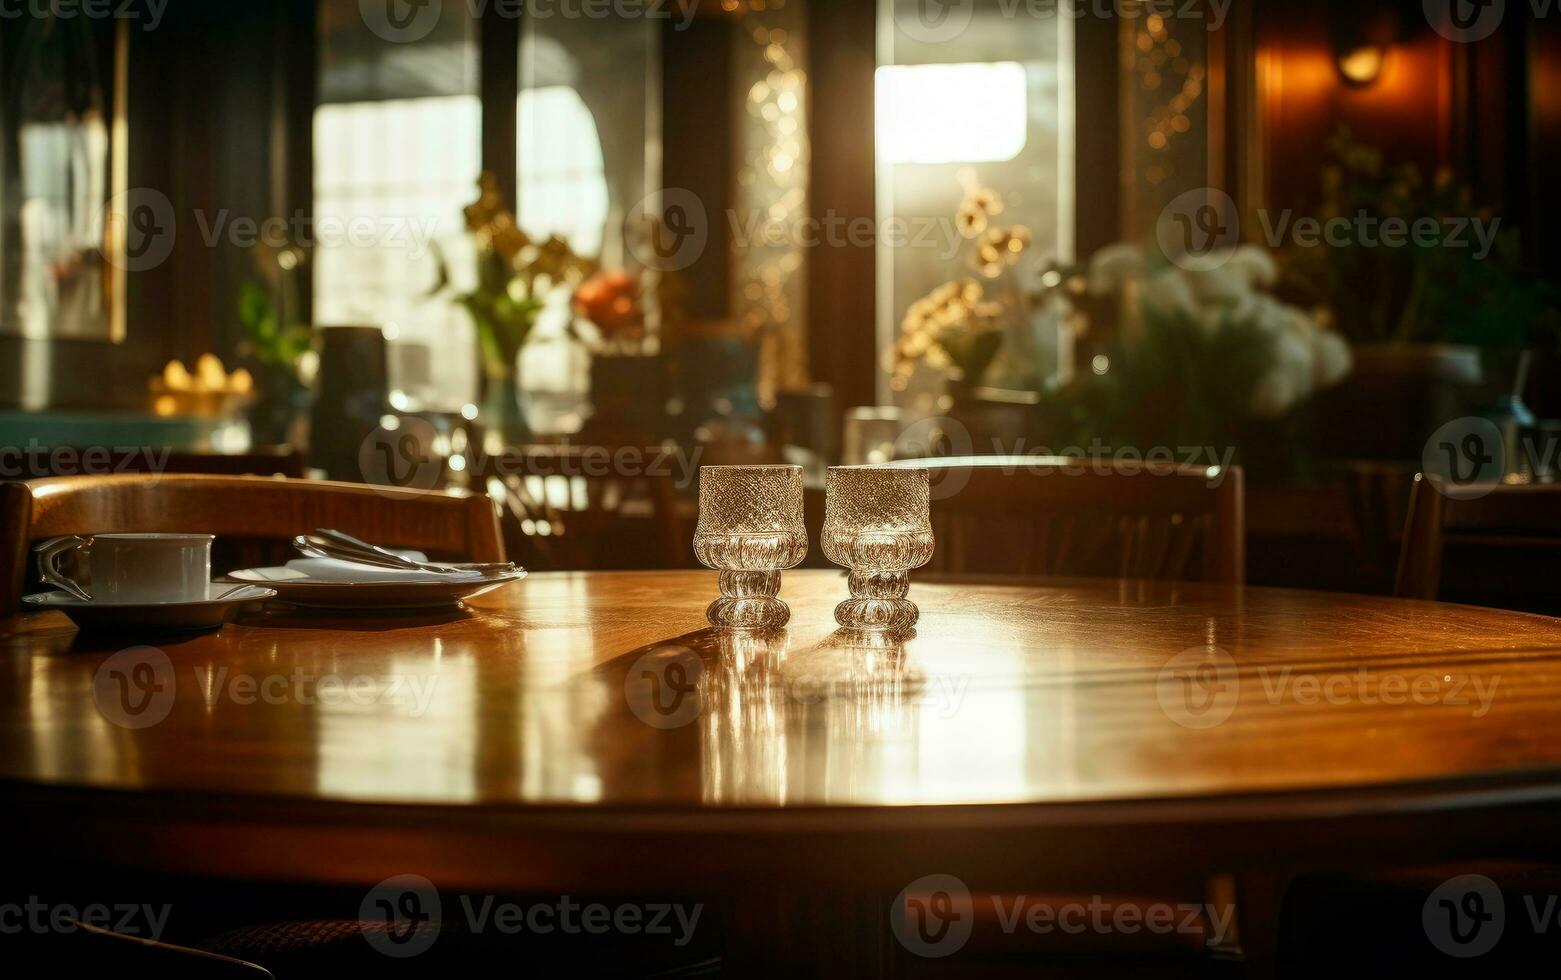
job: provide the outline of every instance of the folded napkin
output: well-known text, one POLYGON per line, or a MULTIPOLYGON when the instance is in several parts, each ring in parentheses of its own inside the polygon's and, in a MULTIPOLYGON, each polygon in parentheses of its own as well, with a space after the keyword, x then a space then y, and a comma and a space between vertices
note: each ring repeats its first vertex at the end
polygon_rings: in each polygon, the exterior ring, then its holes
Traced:
MULTIPOLYGON (((338 559, 300 558, 288 561, 284 569, 291 574, 266 576, 277 579, 295 579, 303 577, 319 581, 372 583, 385 582, 481 582, 488 576, 480 570, 445 573, 413 569, 396 569, 363 564, 338 559)), ((421 560, 423 556, 419 554, 409 555, 421 560)), ((270 571, 257 569, 256 572, 270 571)))

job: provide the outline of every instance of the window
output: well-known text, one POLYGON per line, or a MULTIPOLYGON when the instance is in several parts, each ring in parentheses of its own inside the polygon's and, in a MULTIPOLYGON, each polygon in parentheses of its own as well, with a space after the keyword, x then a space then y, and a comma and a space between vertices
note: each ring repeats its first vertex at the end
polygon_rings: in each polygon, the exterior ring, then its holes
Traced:
POLYGON ((592 115, 577 91, 565 86, 549 86, 520 92, 518 110, 518 180, 521 214, 518 219, 524 230, 535 238, 556 234, 566 239, 580 255, 600 254, 609 208, 601 144, 592 115))
MULTIPOLYGON (((1004 5, 993 0, 972 0, 958 29, 921 23, 919 0, 880 0, 876 111, 878 351, 886 360, 900 337, 901 323, 911 304, 944 283, 966 277, 980 279, 987 296, 1010 303, 1015 290, 1034 288, 1044 265, 1052 259, 1071 259, 1073 215, 1073 21, 1053 8, 1004 5), (963 237, 954 216, 973 186, 987 187, 1003 199, 992 225, 1023 226, 1031 235, 1028 247, 1000 277, 984 278, 971 260, 975 243, 963 237)), ((1003 352, 985 382, 1018 387, 1033 384, 1048 355, 1025 316, 1005 316, 1003 352)), ((909 419, 940 412, 942 374, 920 369, 904 390, 891 390, 889 373, 880 373, 879 403, 898 405, 909 419)))
POLYGON ((446 255, 456 288, 471 282, 471 251, 461 210, 475 199, 480 169, 481 104, 476 92, 474 24, 462 5, 445 5, 440 26, 416 44, 391 44, 372 33, 360 16, 356 0, 331 0, 321 5, 321 100, 314 115, 314 319, 316 324, 374 323, 383 326, 390 345, 391 382, 397 407, 455 408, 476 398, 477 360, 475 332, 468 316, 445 296, 429 296, 438 278, 438 253, 446 255))

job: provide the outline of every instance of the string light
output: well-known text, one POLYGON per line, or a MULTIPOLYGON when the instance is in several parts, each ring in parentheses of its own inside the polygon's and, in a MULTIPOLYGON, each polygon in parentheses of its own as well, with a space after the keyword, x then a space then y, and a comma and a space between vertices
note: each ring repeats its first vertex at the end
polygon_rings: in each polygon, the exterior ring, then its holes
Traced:
POLYGON ((1139 89, 1152 106, 1143 118, 1143 141, 1151 156, 1143 171, 1145 180, 1151 185, 1161 185, 1175 175, 1174 154, 1178 137, 1188 134, 1193 129, 1190 112, 1205 93, 1205 67, 1188 59, 1183 43, 1171 35, 1167 22, 1159 15, 1150 15, 1138 26, 1133 46, 1136 53, 1132 70, 1136 74, 1139 89))
POLYGON ((749 38, 752 45, 738 55, 739 86, 746 86, 745 123, 739 137, 741 159, 734 202, 738 218, 737 227, 758 229, 735 254, 734 307, 745 334, 757 339, 760 349, 760 398, 768 405, 778 389, 807 383, 805 344, 797 314, 803 302, 802 241, 795 231, 806 216, 809 148, 805 122, 805 7, 780 0, 733 1, 730 11, 746 6, 738 36, 749 38))

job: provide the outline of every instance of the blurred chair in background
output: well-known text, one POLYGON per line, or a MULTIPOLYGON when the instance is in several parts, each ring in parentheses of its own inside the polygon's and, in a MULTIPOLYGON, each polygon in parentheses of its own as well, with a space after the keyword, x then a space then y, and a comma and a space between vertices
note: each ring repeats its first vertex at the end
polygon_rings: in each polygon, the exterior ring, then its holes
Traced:
POLYGON ((1089 576, 1238 583, 1244 580, 1243 480, 1240 468, 1182 466, 1053 457, 997 456, 942 458, 905 462, 932 470, 932 516, 937 545, 929 570, 934 573, 1089 576))
POLYGON ((686 567, 693 563, 690 522, 687 535, 679 513, 676 483, 683 477, 677 455, 654 448, 559 445, 515 447, 489 463, 489 472, 483 474, 493 492, 502 487, 503 532, 513 558, 533 570, 581 570, 686 567))
POLYGON ((420 550, 435 558, 503 561, 506 554, 491 500, 484 497, 326 482, 247 476, 185 475, 62 477, 0 486, 0 528, 4 528, 4 563, 0 567, 0 600, 13 612, 31 576, 30 547, 36 541, 60 535, 107 533, 210 533, 218 536, 213 545, 213 571, 218 573, 253 565, 277 563, 296 556, 290 544, 292 536, 320 527, 335 528, 384 546, 420 550))
POLYGON ((1433 476, 1418 475, 1412 488, 1394 594, 1403 597, 1454 601, 1556 615, 1561 613, 1561 590, 1555 585, 1555 564, 1561 553, 1561 484, 1488 484, 1443 488, 1433 476))

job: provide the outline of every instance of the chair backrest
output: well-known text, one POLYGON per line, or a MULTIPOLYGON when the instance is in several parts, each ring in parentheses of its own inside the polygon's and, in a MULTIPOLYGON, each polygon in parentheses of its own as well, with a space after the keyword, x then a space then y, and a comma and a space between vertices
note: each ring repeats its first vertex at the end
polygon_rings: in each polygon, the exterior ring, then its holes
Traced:
POLYGON ((960 574, 1014 574, 1176 579, 1237 583, 1244 580, 1244 523, 1242 474, 1239 467, 1205 467, 1030 456, 940 458, 902 463, 932 470, 932 518, 937 543, 930 571, 960 574))
POLYGON ((661 568, 687 565, 681 551, 692 547, 681 541, 674 486, 681 475, 678 458, 657 448, 564 445, 535 445, 510 449, 501 456, 490 458, 480 476, 486 480, 498 479, 503 486, 504 533, 516 557, 528 566, 553 570, 661 568))
POLYGON ((52 478, 4 485, 0 505, 0 527, 6 532, 5 564, 0 569, 0 599, 14 612, 30 570, 29 550, 33 542, 58 535, 121 532, 205 532, 218 536, 213 552, 214 569, 224 572, 242 564, 280 560, 292 553, 287 543, 294 535, 321 527, 335 528, 386 546, 422 550, 432 557, 501 562, 505 554, 493 504, 487 497, 270 477, 203 475, 127 475, 52 478))
POLYGON ((1556 562, 1561 556, 1561 484, 1486 484, 1458 487, 1450 496, 1435 477, 1419 474, 1414 480, 1400 553, 1395 595, 1428 599, 1443 598, 1561 615, 1561 589, 1555 585, 1556 562))

